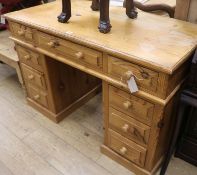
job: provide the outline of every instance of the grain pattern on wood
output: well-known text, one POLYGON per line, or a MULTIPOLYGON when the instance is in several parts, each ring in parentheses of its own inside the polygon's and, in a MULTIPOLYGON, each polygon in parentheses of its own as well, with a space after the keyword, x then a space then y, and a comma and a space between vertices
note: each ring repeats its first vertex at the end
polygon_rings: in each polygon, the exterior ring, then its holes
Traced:
POLYGON ((44 75, 44 74, 37 71, 26 65, 22 63, 21 65, 22 73, 23 71, 23 76, 27 84, 29 83, 32 84, 41 89, 45 89, 43 90, 47 89, 45 80, 44 75))
MULTIPOLYGON (((77 63, 67 59, 66 60, 64 56, 59 56, 59 55, 47 52, 44 50, 36 47, 36 48, 31 45, 19 40, 15 38, 12 38, 15 42, 23 46, 28 47, 33 50, 40 53, 52 58, 58 61, 73 67, 87 73, 103 80, 110 83, 115 85, 120 88, 125 90, 128 91, 128 87, 126 84, 119 81, 106 75, 105 73, 107 73, 107 60, 106 54, 104 54, 106 59, 103 60, 103 63, 105 63, 106 67, 102 69, 106 70, 104 74, 101 72, 83 65, 77 63)), ((140 97, 142 97, 148 100, 165 106, 169 101, 171 98, 171 96, 167 96, 169 97, 165 100, 162 99, 152 95, 143 91, 139 90, 139 91, 135 93, 140 97)), ((162 79, 161 77, 161 83, 164 83, 162 79)), ((166 95, 162 95, 164 99, 164 97, 166 95)), ((164 74, 166 78, 166 76, 168 75, 164 74)), ((166 80, 165 83, 167 83, 166 80)), ((175 90, 177 88, 176 86, 175 90)), ((170 93, 173 94, 173 93, 174 92, 170 93)), ((161 91, 160 93, 162 94, 161 91)))
POLYGON ((146 124, 150 125, 152 121, 152 117, 154 112, 154 104, 149 103, 149 102, 139 98, 135 96, 120 90, 112 86, 110 86, 109 93, 109 102, 110 106, 114 107, 132 117, 146 124))
POLYGON ((51 52, 63 55, 65 56, 66 54, 66 58, 71 59, 77 62, 81 62, 83 64, 87 64, 94 67, 95 68, 102 69, 102 53, 99 52, 82 46, 77 44, 71 43, 73 42, 66 41, 56 37, 53 37, 44 33, 38 32, 37 32, 35 38, 36 36, 36 42, 38 46, 38 47, 43 48, 51 52))
POLYGON ((44 61, 43 55, 37 53, 25 48, 18 45, 19 46, 16 46, 17 51, 19 55, 20 61, 21 62, 29 66, 30 66, 35 69, 41 72, 43 72, 43 63, 44 65, 43 61, 44 61))
POLYGON ((73 1, 73 14, 84 14, 81 16, 73 16, 72 21, 68 24, 62 24, 57 22, 56 18, 54 18, 58 12, 61 6, 59 1, 47 4, 43 6, 36 7, 26 10, 5 15, 8 19, 12 19, 12 21, 16 21, 38 29, 44 32, 52 34, 68 40, 100 51, 104 51, 111 55, 116 56, 141 65, 144 66, 168 73, 172 73, 186 60, 189 53, 192 53, 196 46, 197 36, 196 25, 186 23, 182 21, 162 17, 141 12, 140 13, 137 20, 130 20, 121 12, 125 9, 115 7, 111 7, 111 23, 112 21, 114 30, 108 35, 103 35, 95 30, 98 24, 95 18, 99 17, 97 13, 93 13, 89 8, 91 2, 85 0, 82 4, 80 1, 73 1), (89 27, 84 27, 84 21, 89 21, 89 27), (118 30, 120 26, 125 32, 118 30), (119 20, 117 20, 117 16, 119 16, 119 20), (168 61, 165 60, 169 57, 168 61), (155 37, 156 34, 159 37, 155 37))
POLYGON ((125 137, 129 138, 129 139, 133 140, 139 144, 143 146, 146 146, 148 143, 150 131, 150 127, 147 126, 128 116, 110 107, 109 110, 109 128, 110 128, 119 133, 125 137))
POLYGON ((144 165, 146 154, 146 149, 142 147, 139 146, 133 142, 123 137, 117 133, 111 130, 108 130, 109 134, 109 144, 108 146, 123 157, 133 162, 141 167, 145 166, 144 165))

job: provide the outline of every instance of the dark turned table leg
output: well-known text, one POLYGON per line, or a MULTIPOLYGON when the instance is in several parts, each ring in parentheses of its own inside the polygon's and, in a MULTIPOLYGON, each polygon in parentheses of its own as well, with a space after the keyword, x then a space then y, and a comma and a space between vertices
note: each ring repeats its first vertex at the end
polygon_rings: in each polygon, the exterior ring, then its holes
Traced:
POLYGON ((60 15, 58 17, 58 21, 62 23, 64 23, 68 21, 70 19, 71 15, 71 4, 70 0, 62 0, 62 11, 60 15))
POLYGON ((126 0, 125 4, 126 8, 126 13, 128 17, 133 19, 137 17, 137 11, 135 10, 134 1, 132 0, 126 0))
POLYGON ((94 11, 98 11, 100 9, 100 5, 99 0, 92 0, 91 9, 94 11))
POLYGON ((100 16, 99 27, 98 27, 100 32, 102 33, 106 33, 110 32, 111 26, 109 18, 109 0, 100 0, 100 16))

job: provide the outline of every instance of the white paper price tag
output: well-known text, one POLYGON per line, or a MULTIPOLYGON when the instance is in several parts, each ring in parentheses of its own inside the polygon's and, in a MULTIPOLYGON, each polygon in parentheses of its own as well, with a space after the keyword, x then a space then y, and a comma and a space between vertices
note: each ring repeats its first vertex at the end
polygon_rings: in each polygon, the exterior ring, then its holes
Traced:
POLYGON ((139 90, 135 80, 133 75, 127 82, 128 83, 128 87, 131 93, 137 92, 139 90))
POLYGON ((5 18, 1 15, 1 24, 6 24, 6 22, 5 18))

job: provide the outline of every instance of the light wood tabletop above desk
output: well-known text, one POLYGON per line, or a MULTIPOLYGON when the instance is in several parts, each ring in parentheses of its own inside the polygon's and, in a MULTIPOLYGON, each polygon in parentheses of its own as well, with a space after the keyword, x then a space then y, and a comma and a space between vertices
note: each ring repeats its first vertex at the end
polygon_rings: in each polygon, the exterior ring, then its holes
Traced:
POLYGON ((186 57, 195 49, 197 42, 197 25, 173 19, 158 16, 142 12, 140 12, 137 19, 133 20, 128 18, 125 13, 125 9, 120 7, 111 7, 110 12, 110 17, 112 26, 112 31, 106 35, 99 33, 97 27, 98 27, 99 13, 91 11, 90 6, 90 1, 79 0, 77 1, 71 1, 74 7, 72 11, 72 17, 69 22, 69 24, 64 24, 58 23, 57 18, 58 15, 61 10, 61 2, 59 1, 47 4, 34 8, 8 14, 7 17, 25 24, 32 25, 37 28, 46 32, 57 34, 63 38, 81 43, 89 47, 93 47, 101 51, 106 51, 112 55, 115 53, 121 57, 130 61, 144 65, 156 70, 162 71, 170 74, 180 66, 182 62, 184 62, 186 57), (131 60, 131 55, 133 59, 131 60))

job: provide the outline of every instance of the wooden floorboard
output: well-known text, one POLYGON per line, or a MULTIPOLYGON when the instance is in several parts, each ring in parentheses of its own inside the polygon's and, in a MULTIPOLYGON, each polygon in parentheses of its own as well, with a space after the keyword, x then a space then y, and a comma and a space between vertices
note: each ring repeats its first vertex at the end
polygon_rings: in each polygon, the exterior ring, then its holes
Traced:
POLYGON ((0 139, 0 161, 4 163, 11 172, 15 175, 33 175, 37 174, 44 175, 62 175, 62 173, 61 173, 49 164, 43 159, 39 156, 30 148, 26 145, 18 138, 13 134, 15 133, 10 132, 7 128, 0 124, 0 132, 1 130, 0 139))
POLYGON ((0 175, 13 175, 13 174, 10 170, 10 168, 9 170, 7 166, 5 166, 5 165, 1 160, 0 163, 0 175))

